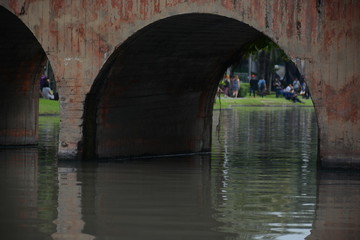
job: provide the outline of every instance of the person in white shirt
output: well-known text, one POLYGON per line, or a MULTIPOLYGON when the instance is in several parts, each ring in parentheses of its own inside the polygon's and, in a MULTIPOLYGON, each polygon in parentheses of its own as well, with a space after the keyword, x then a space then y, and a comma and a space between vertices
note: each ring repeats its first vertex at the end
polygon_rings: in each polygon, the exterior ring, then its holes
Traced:
POLYGON ((305 103, 301 101, 297 96, 296 92, 295 92, 293 87, 292 84, 290 84, 283 90, 285 98, 294 102, 294 103, 298 102, 301 103, 305 103))
POLYGON ((42 95, 44 99, 49 99, 53 100, 55 98, 53 92, 50 87, 49 84, 49 79, 47 79, 42 89, 42 95))

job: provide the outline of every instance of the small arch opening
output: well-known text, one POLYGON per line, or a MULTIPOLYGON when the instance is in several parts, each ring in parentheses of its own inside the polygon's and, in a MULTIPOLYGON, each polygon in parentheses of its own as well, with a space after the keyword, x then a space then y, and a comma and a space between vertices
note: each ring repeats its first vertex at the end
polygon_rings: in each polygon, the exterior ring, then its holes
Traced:
POLYGON ((8 146, 37 145, 39 136, 39 98, 41 94, 39 81, 46 65, 50 68, 50 63, 48 63, 46 54, 34 35, 20 19, 4 7, 0 7, 0 30, 1 34, 0 41, 0 113, 1 117, 0 126, 0 146, 8 146))

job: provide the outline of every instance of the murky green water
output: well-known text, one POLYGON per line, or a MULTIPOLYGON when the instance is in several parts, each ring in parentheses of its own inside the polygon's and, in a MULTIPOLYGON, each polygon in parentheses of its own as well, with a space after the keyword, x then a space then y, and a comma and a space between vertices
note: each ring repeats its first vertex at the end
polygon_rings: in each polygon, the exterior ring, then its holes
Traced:
POLYGON ((200 155, 118 162, 57 162, 56 156, 58 117, 40 117, 40 148, 28 148, 0 150, 0 239, 166 239, 292 239, 360 239, 360 176, 359 172, 316 171, 317 133, 314 110, 307 108, 243 108, 228 110, 214 112, 213 150, 211 155, 200 155))

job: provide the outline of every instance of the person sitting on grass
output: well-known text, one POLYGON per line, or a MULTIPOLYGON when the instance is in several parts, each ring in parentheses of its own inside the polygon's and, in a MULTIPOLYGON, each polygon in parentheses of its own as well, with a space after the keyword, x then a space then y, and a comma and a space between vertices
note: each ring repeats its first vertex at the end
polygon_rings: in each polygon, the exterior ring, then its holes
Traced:
POLYGON ((50 82, 49 84, 50 80, 48 79, 47 78, 43 86, 41 93, 42 93, 42 97, 45 99, 56 100, 58 100, 58 95, 53 93, 53 92, 50 87, 50 82))
POLYGON ((294 103, 298 102, 301 103, 305 103, 303 102, 298 98, 296 93, 295 92, 292 84, 289 84, 283 91, 283 92, 285 99, 293 101, 294 103))

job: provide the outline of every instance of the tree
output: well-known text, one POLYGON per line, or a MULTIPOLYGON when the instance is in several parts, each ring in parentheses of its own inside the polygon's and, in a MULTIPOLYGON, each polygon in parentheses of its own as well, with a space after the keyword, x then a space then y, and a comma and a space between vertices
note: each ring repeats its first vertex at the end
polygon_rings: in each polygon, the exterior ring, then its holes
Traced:
POLYGON ((285 76, 288 82, 294 78, 300 76, 299 72, 296 67, 294 63, 290 60, 283 50, 274 42, 269 38, 263 35, 255 40, 244 45, 240 52, 240 56, 238 61, 233 65, 238 65, 241 59, 247 59, 250 55, 259 65, 259 70, 258 75, 264 77, 267 83, 269 91, 271 88, 272 82, 276 74, 274 66, 277 64, 283 63, 286 68, 286 72, 285 76))

